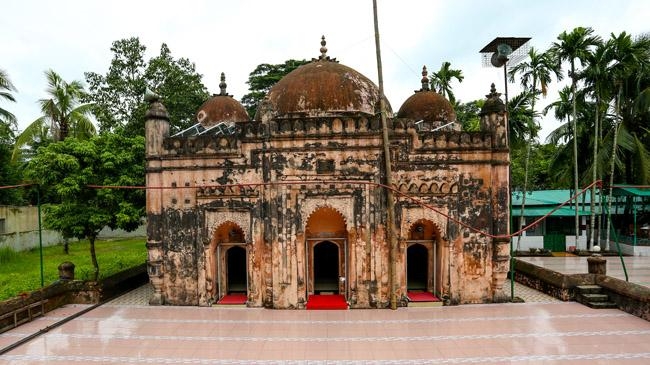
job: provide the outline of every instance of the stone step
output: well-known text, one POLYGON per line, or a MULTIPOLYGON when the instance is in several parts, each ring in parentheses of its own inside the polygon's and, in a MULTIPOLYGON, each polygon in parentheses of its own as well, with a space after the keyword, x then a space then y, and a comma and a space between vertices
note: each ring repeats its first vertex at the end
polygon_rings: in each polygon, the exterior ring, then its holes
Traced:
POLYGON ((444 303, 441 301, 437 301, 433 302, 408 302, 408 307, 424 308, 437 307, 442 307, 444 303))
POLYGON ((580 294, 583 298, 584 302, 605 302, 609 301, 609 298, 607 294, 580 294))
POLYGON ((577 293, 580 294, 596 294, 600 293, 602 289, 600 286, 596 285, 579 285, 575 287, 577 293))
POLYGON ((591 308, 596 309, 603 309, 618 308, 616 304, 616 303, 611 302, 607 301, 608 302, 587 302, 582 304, 584 304, 591 308))

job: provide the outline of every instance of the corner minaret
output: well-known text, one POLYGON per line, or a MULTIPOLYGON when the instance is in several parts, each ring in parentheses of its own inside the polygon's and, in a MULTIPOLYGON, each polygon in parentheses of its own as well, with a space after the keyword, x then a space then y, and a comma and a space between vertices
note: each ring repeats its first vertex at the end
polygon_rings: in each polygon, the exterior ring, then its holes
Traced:
POLYGON ((148 250, 147 268, 154 292, 149 304, 156 305, 164 305, 164 297, 162 292, 163 280, 163 264, 164 254, 162 242, 163 238, 162 227, 162 206, 163 202, 162 175, 163 139, 169 136, 169 116, 167 110, 160 101, 160 97, 149 91, 145 95, 145 101, 149 102, 149 108, 146 113, 145 130, 146 158, 146 193, 147 235, 146 245, 148 250))
POLYGON ((486 97, 484 105, 479 114, 480 116, 480 127, 481 131, 493 133, 494 139, 494 146, 509 148, 508 131, 508 123, 505 103, 500 99, 501 93, 497 93, 493 82, 491 85, 490 93, 486 97))

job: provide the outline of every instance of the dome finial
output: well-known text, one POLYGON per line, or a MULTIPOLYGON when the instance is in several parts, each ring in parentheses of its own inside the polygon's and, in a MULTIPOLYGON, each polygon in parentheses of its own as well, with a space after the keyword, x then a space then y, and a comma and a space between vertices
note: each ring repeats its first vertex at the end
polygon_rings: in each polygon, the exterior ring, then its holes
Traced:
POLYGON ((428 75, 427 69, 425 64, 422 70, 422 80, 421 78, 422 87, 420 91, 429 91, 430 89, 428 75))
POLYGON ((228 95, 226 91, 227 83, 226 85, 225 78, 225 74, 223 71, 220 76, 220 81, 219 85, 220 89, 220 94, 218 95, 228 95))
POLYGON ((328 56, 326 55, 327 51, 326 45, 325 36, 323 35, 320 42, 321 46, 320 50, 321 54, 319 57, 320 60, 327 59, 328 59, 328 56))

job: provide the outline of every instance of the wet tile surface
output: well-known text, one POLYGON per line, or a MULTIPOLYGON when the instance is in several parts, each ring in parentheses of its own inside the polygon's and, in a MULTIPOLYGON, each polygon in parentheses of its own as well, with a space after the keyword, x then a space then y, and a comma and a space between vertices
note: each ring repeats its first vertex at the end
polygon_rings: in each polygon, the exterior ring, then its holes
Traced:
MULTIPOLYGON (((505 363, 602 364, 650 364, 650 323, 618 310, 594 310, 576 303, 560 302, 517 284, 514 295, 528 298, 527 303, 511 304, 471 305, 429 308, 401 308, 395 311, 385 310, 312 311, 239 308, 155 307, 146 304, 151 288, 145 286, 93 310, 24 344, 0 357, 0 364, 310 364, 454 364, 458 363, 501 364, 505 363)), ((31 323, 0 335, 0 346, 5 346, 86 307, 82 306, 65 306, 31 323)))

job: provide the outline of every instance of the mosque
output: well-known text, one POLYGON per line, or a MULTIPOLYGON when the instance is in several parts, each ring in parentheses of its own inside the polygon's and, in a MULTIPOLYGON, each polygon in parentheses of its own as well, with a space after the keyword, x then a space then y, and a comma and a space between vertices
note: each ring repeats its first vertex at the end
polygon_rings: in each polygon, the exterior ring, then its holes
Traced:
POLYGON ((150 304, 164 305, 210 306, 230 295, 239 295, 247 306, 286 309, 309 309, 309 302, 321 295, 338 295, 349 308, 384 308, 409 305, 411 293, 425 293, 448 305, 508 301, 504 286, 509 266, 509 150, 505 107, 493 85, 480 114, 480 132, 462 132, 450 102, 430 89, 425 68, 420 87, 394 114, 388 101, 380 100, 378 87, 364 75, 328 56, 324 38, 319 57, 287 74, 266 95, 252 121, 241 104, 227 93, 223 73, 220 93, 207 100, 196 113, 197 125, 170 136, 169 117, 162 102, 152 97, 146 119, 148 272, 154 291, 150 304), (385 161, 382 114, 386 119, 389 155, 385 161))

